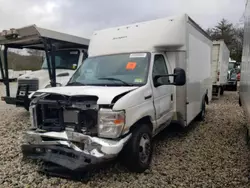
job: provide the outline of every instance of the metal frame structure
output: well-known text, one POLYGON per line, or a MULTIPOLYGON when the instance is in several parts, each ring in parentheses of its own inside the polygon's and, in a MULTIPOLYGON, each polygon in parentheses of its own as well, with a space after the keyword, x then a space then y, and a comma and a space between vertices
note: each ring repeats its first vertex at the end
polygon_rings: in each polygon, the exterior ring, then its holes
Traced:
POLYGON ((48 63, 48 72, 52 87, 56 87, 56 76, 55 61, 55 57, 54 52, 57 50, 71 48, 81 48, 87 51, 89 43, 89 39, 79 37, 46 29, 38 27, 34 25, 29 26, 17 29, 3 30, 0 34, 0 53, 3 48, 2 56, 3 56, 2 60, 0 57, 0 69, 2 76, 6 89, 6 94, 5 101, 11 98, 10 95, 10 91, 8 69, 8 62, 7 53, 9 48, 22 49, 28 49, 41 50, 45 51, 47 63, 48 63), (51 61, 49 55, 47 54, 51 53, 51 61))

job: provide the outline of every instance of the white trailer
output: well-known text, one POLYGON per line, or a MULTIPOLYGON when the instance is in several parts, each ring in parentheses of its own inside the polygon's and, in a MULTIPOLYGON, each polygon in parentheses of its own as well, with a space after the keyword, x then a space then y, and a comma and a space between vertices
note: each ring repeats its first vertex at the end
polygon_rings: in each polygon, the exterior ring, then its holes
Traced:
POLYGON ((244 17, 245 19, 244 34, 243 51, 241 67, 241 72, 239 98, 239 105, 243 107, 245 114, 247 118, 247 140, 249 143, 250 137, 250 90, 250 49, 249 51, 250 45, 250 1, 248 0, 247 0, 245 10, 244 17))
POLYGON ((40 90, 33 94, 30 109, 33 129, 26 132, 25 137, 27 141, 22 146, 23 156, 46 160, 69 169, 74 170, 96 164, 113 159, 120 153, 124 163, 131 171, 142 172, 149 167, 152 155, 152 138, 172 122, 176 122, 186 128, 197 116, 200 120, 204 119, 206 106, 211 98, 212 86, 211 76, 212 42, 207 34, 187 15, 172 17, 103 30, 95 32, 91 39, 89 49, 89 57, 77 70, 70 80, 69 85, 64 87, 50 88, 40 90), (53 153, 53 158, 46 150, 62 151, 53 153), (69 160, 68 156, 76 156, 69 160), (46 132, 38 131, 42 129, 46 132), (67 156, 62 155, 67 152, 67 156))
POLYGON ((225 87, 227 84, 227 80, 229 60, 230 53, 229 50, 223 40, 219 40, 217 41, 213 41, 212 61, 211 72, 212 76, 213 90, 213 96, 214 94, 217 98, 218 97, 224 93, 225 87))

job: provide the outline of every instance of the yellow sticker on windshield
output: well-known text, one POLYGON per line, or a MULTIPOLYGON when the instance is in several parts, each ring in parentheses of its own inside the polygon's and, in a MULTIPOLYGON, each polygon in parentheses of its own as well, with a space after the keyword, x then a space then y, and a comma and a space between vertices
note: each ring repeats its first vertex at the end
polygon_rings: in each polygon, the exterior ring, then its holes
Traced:
POLYGON ((142 83, 143 81, 143 79, 139 78, 137 78, 133 81, 136 83, 142 83))
POLYGON ((72 67, 72 69, 76 69, 77 68, 77 64, 73 64, 72 67))

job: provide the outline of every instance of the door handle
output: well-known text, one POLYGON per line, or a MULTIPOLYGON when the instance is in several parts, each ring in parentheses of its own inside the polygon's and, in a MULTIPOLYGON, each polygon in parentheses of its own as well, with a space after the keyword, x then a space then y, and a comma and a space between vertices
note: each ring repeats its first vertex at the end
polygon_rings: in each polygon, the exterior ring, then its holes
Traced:
POLYGON ((149 96, 144 96, 145 101, 146 100, 151 98, 153 96, 151 95, 147 95, 149 96))

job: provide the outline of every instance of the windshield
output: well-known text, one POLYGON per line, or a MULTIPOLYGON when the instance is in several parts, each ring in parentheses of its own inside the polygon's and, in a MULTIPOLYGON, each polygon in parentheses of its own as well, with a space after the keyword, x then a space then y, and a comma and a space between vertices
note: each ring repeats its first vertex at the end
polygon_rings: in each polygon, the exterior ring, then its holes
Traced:
MULTIPOLYGON (((77 50, 62 50, 60 51, 56 51, 55 54, 55 68, 58 69, 70 69, 75 70, 77 68, 79 57, 79 51, 77 50)), ((42 69, 48 69, 47 63, 47 59, 45 57, 43 62, 42 69)), ((49 52, 49 56, 51 62, 51 55, 49 52)))
POLYGON ((80 84, 85 85, 114 85, 118 86, 125 85, 129 86, 130 85, 143 85, 146 83, 148 71, 149 63, 149 53, 128 53, 126 54, 119 54, 103 56, 93 57, 86 59, 79 69, 75 73, 70 80, 68 85, 80 84))

